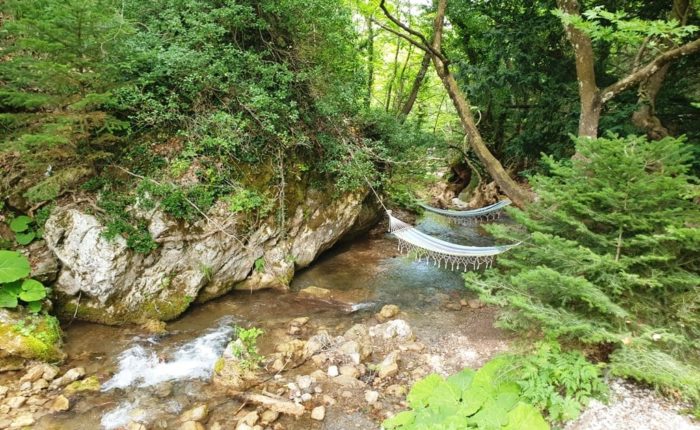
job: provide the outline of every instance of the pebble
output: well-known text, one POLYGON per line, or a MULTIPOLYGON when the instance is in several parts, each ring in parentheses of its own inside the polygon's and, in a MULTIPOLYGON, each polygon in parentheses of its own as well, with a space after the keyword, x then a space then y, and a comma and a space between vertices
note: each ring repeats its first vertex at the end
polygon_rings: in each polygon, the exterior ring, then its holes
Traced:
POLYGON ((371 390, 366 390, 364 396, 366 401, 370 404, 376 403, 379 397, 379 392, 371 390))
POLYGON ((353 378, 358 378, 360 374, 359 370, 354 366, 350 365, 345 365, 340 367, 340 374, 345 376, 349 376, 353 378))
POLYGON ((27 414, 24 414, 20 415, 13 420, 11 426, 13 428, 19 428, 32 426, 35 422, 35 420, 33 417, 31 413, 27 414))
POLYGON ((278 419, 279 415, 279 413, 275 411, 269 409, 264 411, 261 415, 261 422, 264 424, 268 424, 272 423, 278 419))
POLYGON ((303 402, 307 402, 311 400, 312 399, 312 395, 309 393, 304 393, 303 395, 302 393, 301 400, 303 402))
POLYGON ((16 409, 20 407, 26 402, 27 398, 23 396, 18 396, 10 398, 6 401, 6 403, 11 409, 16 409))
POLYGON ((318 406, 313 409, 311 413, 311 418, 314 420, 319 421, 323 421, 325 417, 325 407, 323 406, 318 406))
POLYGON ((62 395, 59 395, 52 403, 50 408, 53 412, 57 412, 66 411, 70 409, 70 403, 69 399, 62 395))
POLYGON ((339 375, 339 370, 337 366, 335 365, 331 365, 333 366, 329 366, 327 373, 329 377, 335 377, 339 375))
POLYGON ((400 309, 397 305, 389 304, 382 307, 381 311, 377 314, 377 318, 381 321, 385 321, 395 317, 400 313, 400 309))
POLYGON ((9 389, 9 387, 5 386, 0 386, 0 399, 4 397, 8 393, 9 389))
POLYGON ((186 421, 188 422, 184 422, 180 428, 180 430, 206 430, 204 426, 200 423, 195 421, 186 421))
POLYGON ((302 392, 308 392, 310 391, 313 384, 315 382, 313 378, 309 375, 301 375, 296 378, 296 383, 299 388, 302 392))
POLYGON ((21 384, 19 388, 20 391, 27 391, 31 390, 32 386, 32 384, 30 381, 26 381, 22 383, 21 384))
POLYGON ((189 421, 195 421, 197 422, 204 421, 208 415, 209 411, 207 404, 202 404, 188 410, 181 415, 180 421, 184 422, 189 421))
POLYGON ((49 384, 45 379, 39 379, 32 384, 32 389, 38 391, 48 388, 49 384))
POLYGON ((239 421, 242 423, 244 423, 250 426, 254 426, 258 421, 259 420, 259 416, 257 412, 253 411, 248 413, 239 421))
POLYGON ((467 301, 469 307, 473 309, 476 309, 484 307, 484 303, 481 301, 477 299, 471 299, 467 301))
POLYGON ((326 405, 331 406, 336 404, 337 403, 335 399, 327 395, 324 395, 323 398, 323 403, 326 405))

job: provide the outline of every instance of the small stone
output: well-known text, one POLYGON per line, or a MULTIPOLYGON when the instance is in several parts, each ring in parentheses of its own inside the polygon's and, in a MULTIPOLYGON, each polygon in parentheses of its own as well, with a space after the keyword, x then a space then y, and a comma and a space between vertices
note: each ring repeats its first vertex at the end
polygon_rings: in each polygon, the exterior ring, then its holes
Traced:
POLYGON ((76 381, 86 375, 85 369, 81 367, 76 367, 78 368, 73 368, 67 371, 65 374, 58 378, 53 380, 50 386, 53 389, 61 387, 69 384, 76 381))
POLYGON ((278 419, 279 415, 279 413, 275 411, 269 409, 264 411, 261 415, 261 422, 264 424, 268 424, 272 423, 278 419))
POLYGON ((236 426, 236 430, 253 430, 253 427, 245 423, 241 422, 238 422, 240 423, 236 426))
POLYGON ((69 410, 71 405, 69 399, 62 395, 59 395, 52 403, 50 409, 54 412, 60 412, 69 410))
POLYGON ((20 382, 33 382, 39 379, 44 375, 45 369, 43 364, 39 364, 30 368, 25 375, 20 378, 20 382))
POLYGON ((310 286, 299 291, 299 295, 303 297, 316 299, 327 300, 331 298, 331 291, 327 289, 314 286, 310 286))
POLYGON ((190 409, 189 409, 180 416, 180 421, 184 422, 189 421, 194 421, 198 422, 203 421, 207 418, 209 411, 207 404, 203 404, 190 409))
POLYGON ((405 386, 397 384, 393 384, 386 388, 386 393, 392 396, 398 397, 402 397, 406 394, 407 390, 405 386))
POLYGON ((313 379, 310 375, 301 375, 296 378, 296 383, 299 388, 302 392, 308 392, 311 390, 312 386, 315 381, 313 379))
POLYGON ((97 377, 93 375, 83 380, 78 381, 78 380, 72 382, 66 386, 63 393, 69 396, 78 392, 89 391, 100 391, 101 385, 97 377))
POLYGON ((23 396, 18 396, 10 398, 6 401, 6 403, 11 409, 16 409, 22 406, 26 402, 27 398, 23 396))
POLYGON ((48 382, 44 379, 39 379, 32 384, 32 389, 36 391, 39 391, 45 389, 49 386, 49 382, 48 382))
POLYGON ((370 328, 369 331, 370 336, 375 337, 379 337, 385 340, 394 339, 401 341, 412 340, 413 338, 413 333, 411 327, 406 321, 399 319, 395 319, 382 324, 377 325, 370 328))
POLYGON ((257 412, 253 411, 248 413, 239 421, 242 423, 244 423, 250 426, 254 426, 258 421, 259 420, 259 416, 257 412))
POLYGON ((59 372, 59 368, 57 366, 49 365, 45 365, 44 368, 44 372, 42 376, 42 378, 46 380, 47 382, 51 382, 57 376, 59 372))
POLYGON ((223 430, 223 429, 222 425, 218 422, 214 422, 214 423, 210 425, 208 430, 223 430))
POLYGON ((17 416, 12 422, 11 427, 14 428, 19 428, 28 427, 32 426, 35 422, 35 419, 34 419, 32 414, 24 414, 17 416))
POLYGON ((447 303, 445 306, 447 309, 455 311, 459 311, 462 309, 462 305, 459 303, 447 303))
POLYGON ((0 418, 0 429, 5 429, 10 427, 12 423, 12 421, 8 418, 0 418))
POLYGON ((396 375, 398 372, 398 366, 397 361, 398 353, 395 351, 387 355, 383 361, 379 364, 378 369, 379 367, 378 374, 379 378, 387 378, 396 375))
POLYGON ((315 389, 313 390, 315 394, 320 394, 324 391, 323 390, 321 387, 317 386, 313 388, 315 389))
POLYGON ((312 399, 312 395, 309 393, 304 393, 303 395, 302 393, 301 400, 303 402, 307 402, 311 400, 312 399))
POLYGON ((360 374, 359 370, 354 366, 350 365, 343 365, 345 366, 341 366, 339 371, 341 375, 349 376, 353 378, 357 378, 361 375, 360 374))
POLYGON ((469 307, 473 309, 476 309, 484 307, 484 303, 481 301, 477 299, 471 299, 467 301, 469 307))
POLYGON ((468 304, 467 300, 463 299, 460 299, 460 302, 459 302, 462 307, 464 307, 468 306, 468 304))
POLYGON ((184 422, 180 428, 180 430, 206 430, 203 424, 200 423, 195 421, 186 421, 188 422, 184 422))
POLYGON ((367 390, 364 395, 365 399, 369 404, 373 404, 376 403, 379 397, 379 392, 371 390, 367 390))
POLYGON ((385 321, 391 319, 395 317, 400 313, 400 309, 397 305, 389 304, 382 307, 381 311, 376 315, 378 320, 385 321))
POLYGON ((141 325, 141 328, 150 333, 155 334, 162 334, 167 333, 167 324, 162 321, 154 319, 149 319, 141 325))
POLYGON ((333 398, 327 395, 324 395, 323 398, 323 403, 326 405, 331 406, 336 404, 336 400, 333 398))
POLYGON ((348 375, 340 375, 332 379, 333 382, 345 387, 352 388, 358 388, 364 386, 364 383, 359 380, 348 375))
POLYGON ((20 391, 27 391, 31 390, 32 386, 32 384, 30 381, 26 381, 22 383, 21 382, 20 388, 19 386, 20 391))
POLYGON ((0 399, 4 398, 7 394, 9 390, 9 387, 5 386, 0 386, 0 399))
POLYGON ((337 366, 336 365, 332 365, 331 367, 330 365, 327 372, 329 377, 335 377, 339 375, 339 370, 337 366))
POLYGON ((302 331, 302 329, 300 327, 296 326, 290 326, 288 332, 288 334, 293 335, 297 335, 301 333, 302 331))
POLYGON ((314 420, 319 421, 323 421, 325 417, 325 407, 323 406, 318 406, 313 409, 311 413, 311 418, 314 420))
POLYGON ((137 422, 132 421, 127 425, 126 430, 147 430, 147 428, 144 424, 137 422))
POLYGON ((353 397, 353 393, 350 391, 343 391, 341 394, 342 397, 345 398, 349 398, 353 397))
POLYGON ((300 317, 293 319, 290 323, 290 325, 300 327, 306 325, 310 319, 309 317, 300 317))

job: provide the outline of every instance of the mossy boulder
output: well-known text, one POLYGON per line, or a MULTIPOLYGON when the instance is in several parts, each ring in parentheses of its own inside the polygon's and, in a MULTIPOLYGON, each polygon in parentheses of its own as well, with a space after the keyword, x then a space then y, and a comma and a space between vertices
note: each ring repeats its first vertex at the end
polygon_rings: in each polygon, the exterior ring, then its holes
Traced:
POLYGON ((0 360, 4 363, 18 363, 24 360, 40 360, 50 362, 60 362, 65 358, 65 354, 62 350, 62 332, 58 321, 55 317, 47 315, 33 315, 21 310, 0 309, 0 360))
POLYGON ((101 391, 101 385, 99 381, 96 376, 90 376, 90 377, 80 380, 75 381, 67 385, 64 390, 64 394, 67 396, 71 396, 75 394, 80 392, 93 391, 101 391))

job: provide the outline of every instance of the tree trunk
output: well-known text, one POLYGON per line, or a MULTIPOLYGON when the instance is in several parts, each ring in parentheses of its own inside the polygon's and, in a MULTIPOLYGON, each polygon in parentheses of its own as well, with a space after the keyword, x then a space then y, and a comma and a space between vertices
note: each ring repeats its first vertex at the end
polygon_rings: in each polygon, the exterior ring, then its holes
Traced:
POLYGON ((398 57, 401 47, 401 38, 397 36, 397 41, 396 48, 394 56, 394 69, 391 77, 388 83, 387 93, 386 98, 385 107, 385 111, 388 112, 390 111, 392 94, 394 82, 396 78, 398 71, 398 57))
MULTIPOLYGON (((659 140, 669 135, 668 129, 663 125, 661 121, 656 115, 656 99, 666 77, 670 65, 666 64, 639 85, 638 109, 632 114, 632 121, 635 126, 645 131, 649 138, 655 140, 659 140)), ((686 25, 688 13, 690 8, 689 0, 674 0, 670 17, 676 20, 682 25, 686 25)), ((644 46, 640 49, 639 58, 643 55, 644 46)))
MULTIPOLYGON (((578 135, 596 138, 602 108, 602 104, 597 86, 594 67, 595 63, 595 58, 590 37, 582 31, 571 25, 565 25, 565 31, 568 39, 574 51, 575 60, 580 102, 580 114, 578 135)), ((569 15, 580 15, 580 8, 577 0, 557 0, 558 7, 569 15)))
POLYGON ((400 112, 400 121, 404 122, 406 118, 410 113, 417 99, 418 94, 426 75, 431 62, 431 58, 430 53, 426 52, 423 57, 419 71, 415 78, 406 101, 403 105, 400 112))
POLYGON ((366 24, 368 28, 367 54, 368 60, 368 70, 367 93, 366 107, 370 108, 373 92, 374 68, 374 31, 373 24, 371 16, 365 16, 366 24))
MULTIPOLYGON (((533 199, 532 194, 521 187, 510 177, 501 164, 491 153, 485 144, 475 124, 468 100, 462 91, 448 67, 437 55, 432 55, 433 64, 445 88, 457 111, 462 127, 468 138, 469 144, 486 169, 497 184, 516 206, 523 207, 533 199)), ((439 0, 434 25, 435 32, 432 47, 435 52, 440 53, 443 26, 446 6, 446 0, 439 0)))

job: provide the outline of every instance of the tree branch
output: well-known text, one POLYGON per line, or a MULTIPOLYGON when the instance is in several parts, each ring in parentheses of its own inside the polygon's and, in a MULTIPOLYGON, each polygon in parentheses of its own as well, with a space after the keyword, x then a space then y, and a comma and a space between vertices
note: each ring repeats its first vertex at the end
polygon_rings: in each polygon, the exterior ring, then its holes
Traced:
MULTIPOLYGON (((408 33, 420 39, 425 49, 423 49, 429 51, 432 55, 437 57, 446 65, 449 63, 447 58, 439 51, 435 50, 424 35, 417 31, 412 29, 391 14, 386 7, 385 0, 381 0, 380 5, 379 5, 385 16, 396 25, 408 33)), ((421 47, 414 42, 411 42, 418 47, 421 47)))
POLYGON ((607 102, 618 94, 641 82, 655 73, 664 65, 680 57, 692 54, 700 50, 700 38, 681 46, 662 53, 653 60, 637 70, 600 91, 602 103, 607 102))
POLYGON ((376 24, 381 28, 393 34, 406 40, 414 46, 424 51, 433 54, 430 48, 401 32, 393 29, 378 21, 374 19, 370 21, 376 24))

